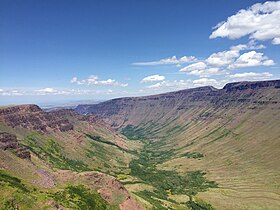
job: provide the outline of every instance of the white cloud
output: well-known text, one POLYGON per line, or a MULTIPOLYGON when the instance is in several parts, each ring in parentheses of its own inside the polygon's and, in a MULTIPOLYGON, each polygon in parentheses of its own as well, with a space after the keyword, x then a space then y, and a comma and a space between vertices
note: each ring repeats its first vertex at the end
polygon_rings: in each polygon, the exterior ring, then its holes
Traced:
MULTIPOLYGON (((64 95, 69 94, 69 91, 62 90, 58 90, 50 87, 46 88, 40 89, 34 91, 36 95, 64 95)), ((32 92, 28 94, 33 94, 32 92)))
POLYGON ((162 89, 166 88, 173 89, 173 88, 175 89, 188 88, 192 87, 192 80, 188 79, 186 80, 181 80, 167 81, 169 80, 165 81, 159 82, 155 84, 151 85, 146 88, 151 89, 155 89, 164 88, 162 89))
POLYGON ((247 52, 241 55, 240 56, 236 61, 228 66, 228 69, 235 69, 247 67, 264 66, 268 66, 275 65, 274 61, 263 55, 263 53, 258 53, 255 51, 249 51, 251 52, 247 52))
POLYGON ((201 77, 208 77, 212 76, 217 75, 229 74, 229 70, 231 70, 246 67, 264 66, 268 66, 275 65, 274 61, 265 56, 261 53, 254 51, 247 52, 240 55, 240 51, 246 51, 254 49, 262 49, 266 47, 263 45, 256 45, 255 41, 251 41, 246 44, 241 44, 230 47, 229 50, 213 53, 206 59, 186 66, 178 70, 181 72, 185 72, 186 74, 193 75, 201 77))
POLYGON ((230 50, 226 51, 219 52, 211 54, 206 60, 206 63, 211 66, 225 66, 231 64, 234 60, 240 56, 240 51, 248 50, 261 49, 265 48, 265 46, 263 45, 257 45, 254 40, 253 42, 252 39, 249 43, 245 44, 241 44, 233 46, 230 47, 230 50))
POLYGON ((229 64, 233 62, 235 58, 237 58, 239 55, 239 51, 237 50, 230 50, 228 51, 224 51, 216 53, 211 54, 206 60, 207 64, 213 66, 224 66, 229 64))
POLYGON ((190 75, 193 75, 201 77, 207 77, 215 75, 221 75, 228 74, 228 71, 224 70, 220 70, 219 68, 207 68, 209 69, 197 70, 193 70, 187 73, 190 75))
POLYGON ((78 78, 77 77, 73 77, 70 81, 71 83, 75 83, 78 82, 78 78))
POLYGON ((260 3, 255 4, 247 9, 243 9, 238 12, 234 15, 228 17, 226 21, 218 23, 214 30, 210 36, 210 39, 221 37, 226 37, 230 39, 236 39, 248 35, 250 39, 259 40, 268 40, 272 39, 272 44, 280 44, 280 9, 280 1, 269 1, 262 4, 260 3))
POLYGON ((230 50, 242 51, 243 50, 251 50, 262 49, 267 48, 262 44, 256 44, 255 40, 251 40, 246 44, 242 44, 236 45, 231 47, 230 50))
POLYGON ((194 80, 193 83, 194 85, 201 86, 215 85, 219 84, 218 83, 216 79, 202 78, 200 79, 194 80))
POLYGON ((101 90, 81 89, 58 89, 47 87, 49 88, 37 89, 31 89, 27 90, 23 89, 8 89, 6 90, 0 89, 0 96, 48 96, 53 95, 51 96, 60 95, 87 95, 106 94, 110 94, 114 93, 114 91, 109 89, 110 90, 101 90))
POLYGON ((262 80, 271 78, 274 75, 268 72, 257 73, 253 72, 246 72, 244 73, 239 73, 231 75, 229 75, 229 78, 239 80, 262 80))
POLYGON ((223 70, 219 68, 215 67, 212 66, 214 65, 209 65, 206 61, 204 62, 198 62, 187 66, 179 70, 181 72, 185 72, 190 75, 193 75, 201 77, 207 77, 215 75, 220 75, 229 73, 225 70, 223 70))
POLYGON ((99 90, 83 89, 66 89, 68 90, 64 90, 65 94, 70 95, 90 95, 105 94, 110 94, 114 93, 114 91, 110 89, 106 90, 99 90))
POLYGON ((121 83, 113 79, 101 80, 96 76, 95 75, 91 75, 86 79, 80 80, 79 81, 77 77, 73 77, 70 81, 71 83, 75 83, 79 85, 99 85, 112 86, 116 86, 125 87, 129 85, 126 83, 121 83))
POLYGON ((199 78, 201 79, 193 80, 189 79, 181 80, 176 80, 170 81, 168 80, 156 83, 157 84, 150 85, 146 87, 143 89, 139 90, 139 92, 144 93, 148 93, 150 94, 162 92, 179 90, 203 86, 214 86, 220 88, 222 88, 225 84, 229 82, 229 80, 227 79, 220 80, 205 78, 199 78))
POLYGON ((136 62, 132 64, 135 65, 145 66, 162 65, 169 65, 171 64, 178 65, 186 63, 188 63, 196 61, 196 58, 193 56, 184 56, 180 58, 175 57, 177 56, 173 56, 171 57, 162 59, 158 61, 144 62, 136 62))
POLYGON ((272 44, 276 45, 280 44, 280 37, 276 38, 275 37, 272 41, 272 44))
POLYGON ((191 71, 196 70, 203 70, 208 66, 203 62, 199 62, 192 64, 185 67, 179 70, 181 72, 191 71))
POLYGON ((165 77, 160 75, 153 75, 146 77, 141 80, 141 84, 142 83, 152 82, 161 81, 165 80, 165 77))
POLYGON ((107 94, 112 94, 113 92, 113 90, 109 89, 108 91, 107 89, 107 94))
POLYGON ((41 89, 37 90, 37 92, 41 92, 50 93, 54 93, 58 91, 53 88, 43 88, 45 89, 41 89))
POLYGON ((13 89, 8 90, 0 89, 0 96, 21 96, 25 94, 25 91, 21 90, 13 89))
POLYGON ((171 80, 162 81, 152 85, 150 85, 144 88, 139 90, 139 92, 149 94, 157 94, 161 92, 175 91, 177 90, 186 89, 194 87, 194 85, 191 79, 186 79, 184 80, 177 80, 169 81, 171 80))

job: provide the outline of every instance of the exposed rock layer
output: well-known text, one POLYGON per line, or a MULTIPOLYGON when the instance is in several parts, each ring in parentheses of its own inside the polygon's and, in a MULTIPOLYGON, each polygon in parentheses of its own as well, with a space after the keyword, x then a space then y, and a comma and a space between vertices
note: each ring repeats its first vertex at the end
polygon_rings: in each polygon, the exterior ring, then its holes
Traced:
POLYGON ((38 131, 44 133, 51 131, 58 131, 65 132, 73 129, 73 125, 64 117, 53 112, 44 112, 39 106, 35 105, 21 105, 17 106, 13 106, 5 108, 0 109, 0 122, 3 122, 12 127, 20 127, 38 131))
MULTIPOLYGON (((158 124, 161 119, 162 123, 167 122, 169 118, 181 118, 187 110, 199 108, 201 110, 205 108, 224 109, 228 109, 237 108, 242 111, 242 106, 246 107, 246 109, 251 109, 260 108, 267 105, 273 105, 276 109, 280 104, 280 80, 271 80, 273 81, 229 83, 222 89, 217 89, 213 87, 202 87, 155 95, 140 97, 133 97, 119 98, 103 102, 104 103, 89 105, 80 105, 76 107, 76 111, 82 114, 92 114, 102 118, 105 122, 110 124, 116 128, 124 127, 131 124, 136 126, 140 124, 144 125, 148 123, 154 123, 158 124)), ((208 113, 207 117, 211 117, 211 113, 208 113)), ((206 118, 206 114, 200 117, 206 118)), ((189 118, 191 116, 185 116, 189 118)))
POLYGON ((21 158, 24 159, 30 159, 31 157, 30 153, 27 147, 24 146, 20 144, 17 140, 17 139, 16 135, 10 134, 6 132, 0 132, 0 149, 7 150, 7 149, 15 151, 16 155, 21 158))

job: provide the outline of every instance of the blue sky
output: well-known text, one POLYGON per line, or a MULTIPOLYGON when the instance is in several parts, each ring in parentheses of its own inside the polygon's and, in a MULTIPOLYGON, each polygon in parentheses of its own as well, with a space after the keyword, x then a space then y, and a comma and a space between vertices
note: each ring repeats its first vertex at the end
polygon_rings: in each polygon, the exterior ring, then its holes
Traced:
POLYGON ((229 1, 219 0, 212 1, 204 0, 193 1, 181 0, 160 0, 156 1, 146 0, 141 1, 135 0, 118 1, 114 0, 91 1, 55 0, 44 1, 32 0, 1 0, 0 5, 0 104, 51 102, 84 99, 106 99, 124 96, 134 96, 152 94, 181 89, 210 85, 220 88, 227 82, 250 80, 263 80, 280 78, 279 64, 280 60, 280 1, 274 2, 234 0, 229 1))

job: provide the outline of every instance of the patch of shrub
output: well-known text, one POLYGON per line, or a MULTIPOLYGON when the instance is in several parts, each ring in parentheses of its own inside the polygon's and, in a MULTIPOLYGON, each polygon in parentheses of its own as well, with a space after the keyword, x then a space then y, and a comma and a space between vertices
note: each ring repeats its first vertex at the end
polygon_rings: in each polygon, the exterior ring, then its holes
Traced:
MULTIPOLYGON (((162 144, 162 142, 158 143, 146 143, 141 152, 138 159, 134 159, 130 162, 129 166, 131 170, 131 175, 136 177, 148 184, 154 187, 153 197, 168 200, 168 191, 172 194, 184 194, 189 196, 190 198, 200 192, 206 191, 209 188, 215 188, 219 186, 213 181, 210 181, 205 177, 206 173, 199 171, 188 172, 184 175, 180 175, 175 171, 159 170, 155 167, 159 164, 169 159, 174 155, 175 157, 174 150, 162 151, 159 148, 161 147, 157 144, 162 144)), ((157 202, 157 205, 162 205, 153 198, 154 202, 157 202)), ((143 197, 143 194, 139 194, 139 196, 143 197)), ((147 193, 150 194, 151 192, 147 193)))
POLYGON ((133 140, 145 139, 145 133, 146 133, 144 129, 135 127, 136 126, 130 125, 128 125, 122 129, 121 133, 128 138, 128 139, 133 140))
POLYGON ((143 191, 135 192, 136 195, 142 198, 150 203, 153 207, 153 209, 160 210, 166 210, 167 208, 162 205, 164 204, 160 201, 156 199, 153 198, 158 196, 154 193, 146 190, 143 191))
POLYGON ((77 172, 88 171, 90 170, 85 163, 82 162, 82 161, 70 159, 65 156, 62 151, 63 151, 63 147, 61 146, 56 142, 52 139, 49 139, 45 144, 41 146, 37 143, 37 139, 33 136, 27 136, 26 139, 29 145, 29 149, 34 153, 40 158, 51 163, 54 167, 61 169, 76 171, 77 172))
POLYGON ((192 210, 215 210, 212 206, 211 204, 205 202, 200 200, 201 201, 197 201, 189 200, 191 201, 187 201, 187 203, 186 203, 188 207, 192 210))
POLYGON ((120 150, 128 153, 135 154, 135 151, 132 151, 125 149, 114 143, 106 140, 100 136, 96 135, 86 134, 85 135, 92 140, 93 140, 97 142, 106 144, 112 146, 116 147, 120 150))
POLYGON ((192 158, 197 159, 204 157, 205 156, 201 153, 197 152, 188 152, 184 154, 183 153, 182 157, 192 158))
POLYGON ((94 192, 88 189, 81 185, 77 185, 79 186, 69 186, 65 189, 52 195, 53 199, 58 202, 65 207, 72 209, 83 210, 90 210, 94 209, 103 210, 109 209, 111 208, 109 204, 96 192, 94 192))
POLYGON ((125 174, 118 174, 117 177, 118 180, 124 180, 128 178, 129 177, 125 174))
POLYGON ((9 186, 15 188, 16 188, 21 191, 24 192, 29 192, 29 191, 25 185, 23 184, 19 178, 9 175, 9 174, 2 170, 0 170, 0 182, 4 182, 5 183, 9 186))

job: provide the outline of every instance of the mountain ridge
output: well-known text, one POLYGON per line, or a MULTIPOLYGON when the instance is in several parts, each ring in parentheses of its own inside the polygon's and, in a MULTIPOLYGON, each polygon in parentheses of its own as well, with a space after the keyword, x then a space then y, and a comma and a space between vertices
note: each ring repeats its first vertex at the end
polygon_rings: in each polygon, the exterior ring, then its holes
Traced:
MULTIPOLYGON (((185 94, 189 94, 193 93, 194 94, 203 93, 209 94, 213 93, 214 95, 212 96, 220 96, 218 95, 223 94, 226 92, 230 92, 239 91, 260 89, 267 88, 276 88, 274 89, 280 88, 280 80, 269 80, 267 81, 260 81, 246 82, 248 81, 230 83, 226 84, 222 89, 218 89, 211 86, 207 86, 188 89, 186 89, 164 93, 153 95, 146 96, 132 97, 125 97, 112 99, 98 104, 86 104, 78 105, 74 110, 80 113, 81 114, 91 113, 90 107, 97 107, 102 106, 111 102, 113 103, 115 102, 124 101, 124 102, 136 100, 147 100, 151 99, 155 100, 159 98, 160 97, 165 98, 163 97, 171 98, 177 95, 181 95, 183 98, 185 94)), ((93 113, 94 113, 98 115, 98 113, 92 112, 93 113)))
POLYGON ((91 196, 106 209, 119 209, 123 210, 138 209, 227 209, 280 209, 280 173, 279 157, 280 141, 279 123, 280 117, 280 95, 279 80, 259 82, 243 82, 227 84, 222 90, 207 86, 143 97, 130 97, 115 99, 92 105, 80 105, 77 110, 65 109, 54 110, 47 112, 34 104, 4 107, 0 107, 0 183, 1 187, 0 207, 19 205, 23 209, 38 209, 38 205, 53 209, 78 208, 84 200, 75 191, 91 196), (76 197, 68 203, 67 195, 76 197), (23 194, 26 202, 18 197, 23 194))
MULTIPOLYGON (((280 80, 271 81, 241 82, 228 84, 222 89, 213 89, 209 87, 203 87, 149 96, 113 99, 96 105, 77 106, 76 111, 86 115, 92 114, 101 118, 113 128, 133 140, 142 139, 145 145, 138 162, 133 163, 133 167, 140 168, 144 166, 149 168, 154 166, 146 163, 155 164, 157 166, 152 173, 160 174, 162 169, 182 174, 193 171, 203 171, 209 179, 215 181, 219 187, 210 189, 205 192, 198 192, 196 199, 201 199, 219 209, 275 209, 280 208, 279 185, 275 184, 280 181, 279 166, 277 159, 280 150, 280 134, 279 130, 280 108, 280 90, 279 86, 280 80)), ((135 193, 141 197, 145 192, 140 190, 135 193)), ((161 184, 154 185, 157 190, 161 189, 161 184)), ((150 179, 143 175, 140 179, 150 179)), ((153 196, 159 196, 154 192, 153 196)), ((166 195, 165 199, 170 198, 166 195)))
POLYGON ((83 116, 70 109, 56 110, 49 112, 45 112, 38 106, 34 104, 0 107, 0 184, 1 188, 0 192, 0 208, 3 209, 19 207, 21 209, 39 209, 43 208, 54 209, 69 209, 65 207, 77 209, 86 202, 79 192, 85 195, 91 195, 95 200, 86 204, 89 208, 110 209, 118 209, 127 210, 131 208, 140 210, 143 209, 116 177, 120 173, 121 167, 125 168, 132 157, 134 147, 127 141, 125 137, 115 132, 100 119, 91 115, 83 116), (77 197, 69 203, 67 198, 62 197, 69 195, 77 197), (27 200, 22 202, 22 195, 27 200))
MULTIPOLYGON (((101 104, 105 102, 112 101, 125 100, 129 99, 131 100, 139 98, 143 98, 143 99, 156 97, 159 96, 163 96, 171 94, 176 94, 192 92, 211 91, 236 90, 254 89, 257 88, 280 88, 280 80, 268 80, 264 81, 243 81, 237 82, 227 83, 223 88, 219 89, 212 86, 206 86, 191 88, 174 91, 163 93, 145 96, 127 97, 116 98, 101 102, 101 104)), ((78 110, 80 106, 89 106, 94 104, 80 104, 74 110, 78 110)))

